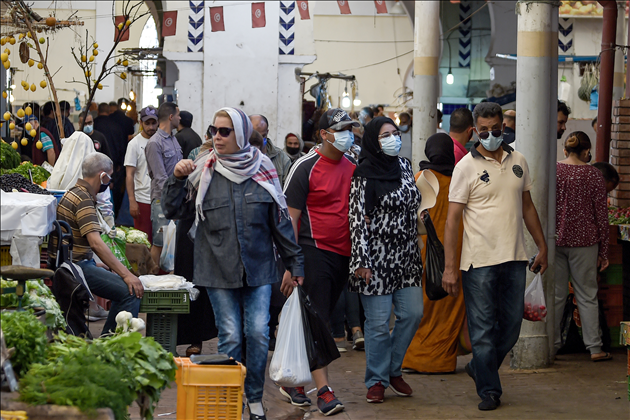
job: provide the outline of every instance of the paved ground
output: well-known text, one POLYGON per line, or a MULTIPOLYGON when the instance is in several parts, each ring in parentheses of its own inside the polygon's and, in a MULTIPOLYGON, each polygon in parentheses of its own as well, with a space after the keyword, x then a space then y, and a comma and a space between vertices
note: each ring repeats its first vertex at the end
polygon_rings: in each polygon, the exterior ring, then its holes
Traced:
MULTIPOLYGON (((331 385, 339 398, 344 404, 347 410, 333 417, 340 420, 387 419, 392 420, 415 419, 470 419, 487 418, 491 419, 582 420, 630 420, 630 406, 627 389, 627 356, 625 350, 619 349, 614 354, 614 360, 605 362, 593 363, 586 354, 560 356, 552 368, 533 371, 514 371, 509 368, 509 360, 505 361, 501 369, 503 388, 502 406, 494 412, 482 412, 477 409, 478 399, 473 382, 464 371, 464 366, 470 359, 471 355, 459 357, 456 374, 435 376, 417 375, 405 375, 405 379, 414 390, 414 396, 400 399, 387 389, 384 404, 368 404, 365 400, 366 390, 363 383, 365 364, 365 353, 349 351, 331 365, 330 373, 331 385)), ((264 402, 269 420, 292 420, 325 418, 313 407, 305 411, 287 403, 270 380, 266 381, 264 402)), ((155 420, 175 420, 177 392, 174 383, 173 388, 165 390, 156 412, 155 420)), ((208 354, 216 352, 216 339, 204 343, 203 353, 208 354)), ((95 333, 100 332, 103 321, 91 324, 91 330, 95 333)), ((134 420, 139 419, 137 408, 133 406, 130 412, 134 420)), ((312 390, 311 399, 316 401, 314 384, 306 390, 312 390)), ((178 346, 178 352, 184 354, 186 346, 178 346)))

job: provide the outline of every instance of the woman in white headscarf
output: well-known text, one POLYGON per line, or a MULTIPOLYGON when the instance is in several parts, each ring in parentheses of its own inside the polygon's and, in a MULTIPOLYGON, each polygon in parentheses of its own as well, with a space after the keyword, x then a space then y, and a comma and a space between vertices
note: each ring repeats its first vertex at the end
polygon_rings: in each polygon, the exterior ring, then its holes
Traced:
POLYGON ((250 411, 250 419, 260 420, 266 418, 262 404, 269 336, 268 328, 271 284, 277 281, 278 275, 274 255, 274 242, 285 266, 300 283, 304 275, 302 249, 296 245, 291 222, 276 171, 271 161, 248 141, 253 130, 250 119, 243 111, 233 108, 223 108, 215 113, 210 129, 214 148, 200 153, 194 162, 187 159, 179 162, 165 184, 162 194, 162 208, 167 219, 180 219, 195 216, 197 221, 189 234, 194 235, 194 284, 206 288, 212 305, 219 334, 219 351, 241 362, 243 333, 246 339, 247 364, 248 372, 245 382, 245 389, 250 411))
MULTIPOLYGON (((86 133, 79 131, 75 131, 71 136, 63 140, 61 152, 56 162, 53 170, 47 184, 47 189, 58 190, 67 190, 73 187, 79 178, 82 178, 82 165, 87 155, 96 151, 92 140, 86 133)), ((97 194, 97 208, 104 219, 101 223, 103 229, 107 231, 114 227, 114 214, 110 191, 109 189, 104 192, 97 194)))

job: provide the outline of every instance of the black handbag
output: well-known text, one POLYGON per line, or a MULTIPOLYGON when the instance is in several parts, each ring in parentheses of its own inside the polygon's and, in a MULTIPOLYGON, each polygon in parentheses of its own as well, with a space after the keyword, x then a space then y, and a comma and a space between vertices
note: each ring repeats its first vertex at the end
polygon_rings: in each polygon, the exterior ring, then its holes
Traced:
POLYGON ((302 312, 302 317, 307 355, 309 362, 309 367, 311 372, 328 366, 331 362, 340 357, 336 344, 331 334, 328 326, 321 316, 312 305, 308 296, 302 287, 299 284, 293 292, 299 294, 302 312))
POLYGON ((425 265, 426 275, 425 293, 430 300, 435 301, 442 299, 449 294, 442 288, 442 278, 445 267, 444 247, 438 237, 433 224, 428 213, 423 216, 423 220, 427 233, 427 245, 425 265))

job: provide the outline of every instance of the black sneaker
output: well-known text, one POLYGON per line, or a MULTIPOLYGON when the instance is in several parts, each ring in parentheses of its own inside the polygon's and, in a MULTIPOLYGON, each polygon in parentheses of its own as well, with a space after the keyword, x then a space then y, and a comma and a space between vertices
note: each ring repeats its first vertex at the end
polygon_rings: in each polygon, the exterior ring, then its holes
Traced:
POLYGON ((469 377, 471 377, 476 384, 476 378, 471 366, 470 367, 470 362, 465 365, 465 370, 469 377))
POLYGON ((344 410, 344 406, 335 396, 332 390, 329 386, 323 386, 318 392, 317 397, 317 405, 320 412, 326 416, 329 416, 335 414, 344 410))
POLYGON ((482 411, 489 411, 497 409, 501 404, 499 397, 493 394, 488 394, 482 401, 478 406, 478 409, 482 411))
POLYGON ((289 387, 281 387, 279 390, 282 395, 288 398, 291 404, 298 407, 309 406, 311 405, 311 401, 306 395, 303 387, 297 387, 293 388, 289 387))

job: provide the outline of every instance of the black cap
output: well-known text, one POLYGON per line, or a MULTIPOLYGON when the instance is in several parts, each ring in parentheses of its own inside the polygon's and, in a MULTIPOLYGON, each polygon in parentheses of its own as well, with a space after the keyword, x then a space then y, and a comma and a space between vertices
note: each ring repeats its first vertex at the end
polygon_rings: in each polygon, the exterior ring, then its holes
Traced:
POLYGON ((193 115, 190 112, 186 111, 180 111, 180 124, 185 127, 191 127, 193 119, 193 115))
POLYGON ((351 125, 354 127, 360 127, 360 123, 351 119, 347 113, 343 109, 337 108, 333 108, 328 110, 324 113, 320 119, 319 126, 320 129, 331 129, 337 131, 343 130, 347 126, 351 125))

